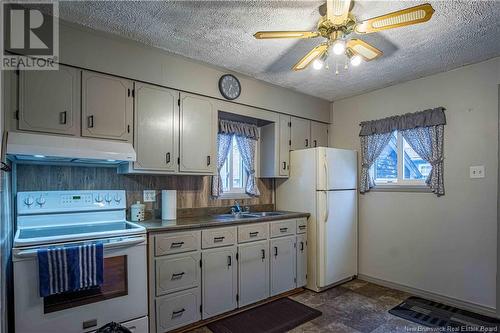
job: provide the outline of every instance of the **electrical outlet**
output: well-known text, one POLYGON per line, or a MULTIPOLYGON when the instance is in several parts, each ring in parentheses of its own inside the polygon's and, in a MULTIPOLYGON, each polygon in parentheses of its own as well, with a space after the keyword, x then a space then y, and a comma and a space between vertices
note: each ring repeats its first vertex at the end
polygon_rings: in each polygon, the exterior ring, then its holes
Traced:
POLYGON ((143 193, 143 201, 146 202, 155 202, 156 200, 156 191, 154 190, 144 190, 143 193))
POLYGON ((470 169, 470 178, 484 178, 485 176, 485 170, 484 166, 471 166, 470 169))

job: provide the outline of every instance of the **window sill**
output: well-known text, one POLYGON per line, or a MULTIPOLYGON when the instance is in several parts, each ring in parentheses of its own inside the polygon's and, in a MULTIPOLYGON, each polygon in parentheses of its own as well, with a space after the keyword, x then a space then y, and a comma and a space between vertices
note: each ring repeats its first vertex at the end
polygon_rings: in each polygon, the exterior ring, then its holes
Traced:
POLYGON ((251 196, 245 193, 230 192, 228 193, 222 193, 219 198, 220 199, 247 199, 251 198, 251 196))
POLYGON ((407 192, 428 193, 432 193, 431 189, 426 185, 397 185, 391 184, 393 185, 385 184, 379 184, 381 185, 377 185, 370 190, 372 192, 407 192))

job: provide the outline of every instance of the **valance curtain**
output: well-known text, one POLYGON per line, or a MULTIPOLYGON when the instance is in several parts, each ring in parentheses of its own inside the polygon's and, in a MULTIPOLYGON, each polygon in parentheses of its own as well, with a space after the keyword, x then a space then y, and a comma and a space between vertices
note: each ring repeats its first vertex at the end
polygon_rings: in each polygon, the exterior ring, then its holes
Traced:
POLYGON ((212 196, 219 197, 223 192, 222 180, 220 172, 227 158, 231 144, 234 135, 243 161, 243 163, 248 175, 245 187, 245 192, 252 196, 260 196, 255 175, 255 158, 256 144, 259 137, 258 126, 251 124, 221 119, 219 120, 218 143, 217 170, 217 175, 212 177, 212 196))
POLYGON ((443 106, 438 108, 386 118, 378 120, 363 122, 360 124, 361 128, 360 134, 362 167, 360 185, 360 192, 364 193, 374 186, 373 182, 370 178, 369 173, 370 168, 388 143, 392 132, 396 130, 400 132, 411 147, 421 158, 430 163, 432 168, 426 183, 437 196, 444 195, 444 158, 443 153, 444 131, 444 127, 446 120, 443 106))

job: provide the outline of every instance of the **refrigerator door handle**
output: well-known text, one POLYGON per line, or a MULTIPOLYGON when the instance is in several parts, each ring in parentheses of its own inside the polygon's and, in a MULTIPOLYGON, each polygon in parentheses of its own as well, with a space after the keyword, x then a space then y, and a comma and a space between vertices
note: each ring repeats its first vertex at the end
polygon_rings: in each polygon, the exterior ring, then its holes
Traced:
POLYGON ((329 192, 327 191, 325 191, 325 212, 324 214, 325 218, 324 222, 327 223, 328 221, 329 215, 328 198, 329 192))
POLYGON ((329 191, 327 190, 331 189, 329 188, 328 173, 328 166, 327 157, 325 153, 324 160, 324 173, 325 171, 324 176, 325 182, 324 187, 325 185, 325 190, 329 191))

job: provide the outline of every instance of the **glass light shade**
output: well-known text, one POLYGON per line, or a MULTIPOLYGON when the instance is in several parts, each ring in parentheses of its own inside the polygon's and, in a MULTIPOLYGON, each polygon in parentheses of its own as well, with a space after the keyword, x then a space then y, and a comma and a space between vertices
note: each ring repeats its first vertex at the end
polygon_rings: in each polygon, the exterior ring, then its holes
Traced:
POLYGON ((313 61, 313 68, 317 70, 319 70, 323 68, 324 62, 322 60, 318 59, 317 59, 313 61))
POLYGON ((352 66, 358 66, 360 65, 362 61, 362 57, 359 55, 355 55, 351 57, 350 61, 352 66))
POLYGON ((332 49, 334 54, 339 55, 343 54, 345 51, 345 41, 342 40, 338 40, 334 42, 332 49))

